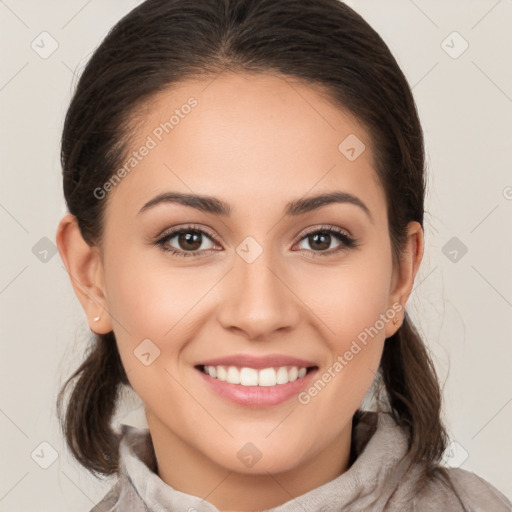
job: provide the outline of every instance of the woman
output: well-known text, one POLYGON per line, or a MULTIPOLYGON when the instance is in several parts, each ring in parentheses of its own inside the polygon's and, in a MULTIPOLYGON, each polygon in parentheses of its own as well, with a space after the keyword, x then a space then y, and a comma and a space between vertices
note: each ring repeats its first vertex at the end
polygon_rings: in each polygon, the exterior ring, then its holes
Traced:
POLYGON ((423 255, 424 169, 423 136, 411 90, 385 43, 359 15, 337 0, 199 0, 147 0, 117 23, 92 57, 82 75, 67 114, 62 139, 64 190, 69 212, 58 225, 57 245, 95 337, 85 361, 64 385, 57 401, 61 415, 65 390, 74 382, 61 424, 75 459, 96 475, 118 475, 118 481, 94 511, 178 510, 188 511, 249 510, 298 511, 509 510, 510 503, 498 490, 472 473, 439 465, 448 440, 440 418, 441 398, 434 366, 405 309, 423 255), (111 424, 119 391, 129 385, 143 401, 148 430, 125 425, 116 433, 111 424), (365 410, 368 396, 377 398, 374 410, 365 410))

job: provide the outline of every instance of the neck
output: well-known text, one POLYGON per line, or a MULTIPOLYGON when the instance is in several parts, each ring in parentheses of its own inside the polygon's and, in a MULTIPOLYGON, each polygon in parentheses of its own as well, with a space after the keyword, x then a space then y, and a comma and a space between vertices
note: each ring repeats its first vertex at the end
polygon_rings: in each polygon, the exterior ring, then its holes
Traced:
POLYGON ((253 512, 278 506, 330 481, 347 470, 351 461, 351 445, 352 423, 348 423, 337 438, 322 451, 313 457, 286 471, 278 473, 246 474, 233 471, 216 463, 172 432, 155 417, 147 413, 147 417, 158 466, 157 473, 164 482, 178 491, 202 498, 222 511, 253 512))

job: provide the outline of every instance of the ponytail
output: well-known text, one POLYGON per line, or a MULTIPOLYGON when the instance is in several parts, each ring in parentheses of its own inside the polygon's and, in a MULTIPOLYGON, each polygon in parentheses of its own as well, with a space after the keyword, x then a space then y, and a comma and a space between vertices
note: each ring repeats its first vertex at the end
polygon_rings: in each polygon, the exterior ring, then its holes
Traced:
POLYGON ((121 361, 113 332, 105 334, 95 334, 95 340, 85 360, 80 366, 66 381, 58 394, 57 411, 63 433, 71 452, 78 462, 87 468, 90 472, 108 475, 116 473, 118 469, 120 435, 112 429, 111 422, 116 406, 119 391, 122 384, 128 384, 128 380, 121 361), (74 378, 78 378, 73 388, 64 415, 63 410, 64 395, 74 378))
POLYGON ((392 415, 400 426, 404 427, 409 434, 409 448, 412 459, 416 462, 424 460, 434 463, 440 460, 446 448, 448 436, 441 421, 441 393, 434 365, 424 344, 414 325, 405 312, 403 324, 395 334, 386 340, 381 361, 381 369, 383 380, 387 393, 392 415))

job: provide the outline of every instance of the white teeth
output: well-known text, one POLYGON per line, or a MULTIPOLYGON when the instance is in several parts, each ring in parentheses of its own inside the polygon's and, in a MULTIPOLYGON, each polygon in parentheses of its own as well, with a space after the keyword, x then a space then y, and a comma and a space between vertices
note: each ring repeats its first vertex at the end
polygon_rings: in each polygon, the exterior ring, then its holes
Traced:
MULTIPOLYGON (((227 377, 227 373, 225 368, 221 366, 215 367, 216 369, 217 376, 216 378, 222 381, 226 381, 227 377)), ((207 367, 208 369, 211 367, 207 367)))
POLYGON ((286 368, 287 367, 280 367, 277 372, 276 381, 277 379, 277 384, 285 384, 289 382, 288 376, 288 372, 286 368))
POLYGON ((277 378, 276 377, 276 371, 272 368, 268 368, 260 370, 259 374, 258 381, 259 386, 275 386, 277 378))
POLYGON ((235 367, 232 366, 228 368, 226 381, 229 383, 238 384, 240 384, 240 374, 239 370, 235 367))
POLYGON ((251 368, 243 367, 240 372, 240 384, 247 386, 253 386, 258 385, 258 374, 257 370, 251 368))
POLYGON ((203 372, 211 377, 234 384, 240 384, 244 386, 255 386, 270 387, 294 381, 305 376, 307 372, 307 368, 299 368, 295 366, 289 367, 284 366, 276 368, 271 367, 258 370, 253 368, 245 367, 240 368, 233 366, 226 367, 224 366, 204 366, 203 372))

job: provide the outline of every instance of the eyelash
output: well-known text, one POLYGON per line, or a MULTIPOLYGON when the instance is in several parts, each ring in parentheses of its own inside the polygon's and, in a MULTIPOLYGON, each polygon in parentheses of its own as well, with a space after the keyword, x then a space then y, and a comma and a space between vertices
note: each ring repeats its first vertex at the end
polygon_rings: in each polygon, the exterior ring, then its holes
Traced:
MULTIPOLYGON (((299 243, 312 234, 331 234, 343 244, 337 248, 326 251, 317 251, 309 250, 313 257, 326 257, 336 253, 358 247, 359 245, 355 239, 340 229, 332 226, 325 226, 306 233, 300 238, 299 243)), ((178 257, 198 257, 199 251, 184 251, 173 248, 166 245, 169 240, 180 234, 193 232, 205 235, 214 241, 214 237, 209 232, 190 225, 172 231, 166 234, 154 243, 158 246, 165 252, 169 252, 178 257)), ((203 253, 219 252, 213 249, 203 250, 203 253)))

